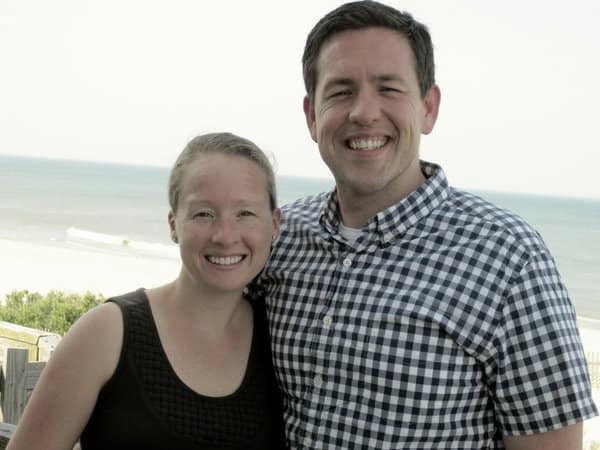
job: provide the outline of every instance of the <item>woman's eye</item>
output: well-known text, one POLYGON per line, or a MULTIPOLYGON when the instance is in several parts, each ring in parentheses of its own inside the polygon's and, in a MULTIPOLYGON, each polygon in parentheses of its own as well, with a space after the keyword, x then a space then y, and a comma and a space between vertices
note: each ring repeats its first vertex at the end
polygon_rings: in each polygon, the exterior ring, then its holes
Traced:
POLYGON ((207 211, 198 211, 193 214, 193 218, 202 219, 208 219, 213 217, 213 215, 211 212, 207 211))

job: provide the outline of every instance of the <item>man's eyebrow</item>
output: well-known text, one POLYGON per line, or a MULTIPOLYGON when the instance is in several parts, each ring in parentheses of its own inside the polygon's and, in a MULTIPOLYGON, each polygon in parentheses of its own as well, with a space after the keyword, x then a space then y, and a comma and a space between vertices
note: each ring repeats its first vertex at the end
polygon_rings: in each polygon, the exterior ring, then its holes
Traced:
MULTIPOLYGON (((357 83, 352 79, 347 77, 336 77, 327 81, 323 87, 323 91, 326 92, 330 89, 334 87, 346 86, 352 86, 357 83)), ((392 73, 386 73, 373 76, 371 80, 373 82, 378 83, 394 81, 406 84, 405 78, 400 75, 392 73)))
POLYGON ((323 88, 323 91, 326 91, 336 86, 350 86, 356 83, 350 78, 344 77, 337 77, 331 79, 326 82, 323 88))
POLYGON ((373 79, 374 81, 379 82, 397 81, 402 83, 406 83, 406 82, 405 78, 400 75, 391 73, 392 74, 383 74, 374 76, 373 79))

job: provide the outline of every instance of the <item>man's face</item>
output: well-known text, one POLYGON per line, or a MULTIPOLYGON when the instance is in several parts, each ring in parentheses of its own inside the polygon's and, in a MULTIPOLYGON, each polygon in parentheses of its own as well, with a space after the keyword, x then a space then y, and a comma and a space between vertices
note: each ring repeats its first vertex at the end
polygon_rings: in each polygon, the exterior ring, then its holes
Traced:
POLYGON ((435 124, 439 103, 439 89, 434 85, 422 99, 415 69, 412 51, 408 42, 400 33, 384 28, 368 28, 360 30, 342 32, 333 36, 323 44, 317 63, 317 79, 314 102, 305 97, 304 109, 311 136, 318 144, 321 156, 334 175, 340 198, 376 198, 378 202, 396 203, 422 183, 418 152, 421 133, 429 133, 435 124))

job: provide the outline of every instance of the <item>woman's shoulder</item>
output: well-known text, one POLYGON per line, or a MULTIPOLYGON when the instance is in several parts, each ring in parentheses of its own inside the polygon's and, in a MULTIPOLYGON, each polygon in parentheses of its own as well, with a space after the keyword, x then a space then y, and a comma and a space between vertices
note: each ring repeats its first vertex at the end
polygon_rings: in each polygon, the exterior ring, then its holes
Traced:
POLYGON ((112 303, 117 305, 122 308, 125 308, 141 304, 147 302, 148 298, 145 288, 139 288, 139 289, 117 296, 111 297, 106 300, 106 303, 112 303))

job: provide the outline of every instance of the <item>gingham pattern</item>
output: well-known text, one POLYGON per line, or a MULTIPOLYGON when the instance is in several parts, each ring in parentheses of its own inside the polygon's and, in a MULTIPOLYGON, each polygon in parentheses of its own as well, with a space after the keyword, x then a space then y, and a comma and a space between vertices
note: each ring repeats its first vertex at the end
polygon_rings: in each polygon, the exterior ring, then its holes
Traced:
POLYGON ((286 433, 294 449, 503 449, 500 435, 541 432, 577 422, 596 414, 573 309, 552 259, 541 239, 523 220, 472 195, 451 189, 440 166, 423 162, 423 170, 431 176, 423 186, 400 203, 378 214, 367 224, 357 242, 349 245, 338 232, 336 193, 306 198, 284 209, 283 229, 267 267, 258 282, 266 293, 277 375, 286 394, 286 433))

